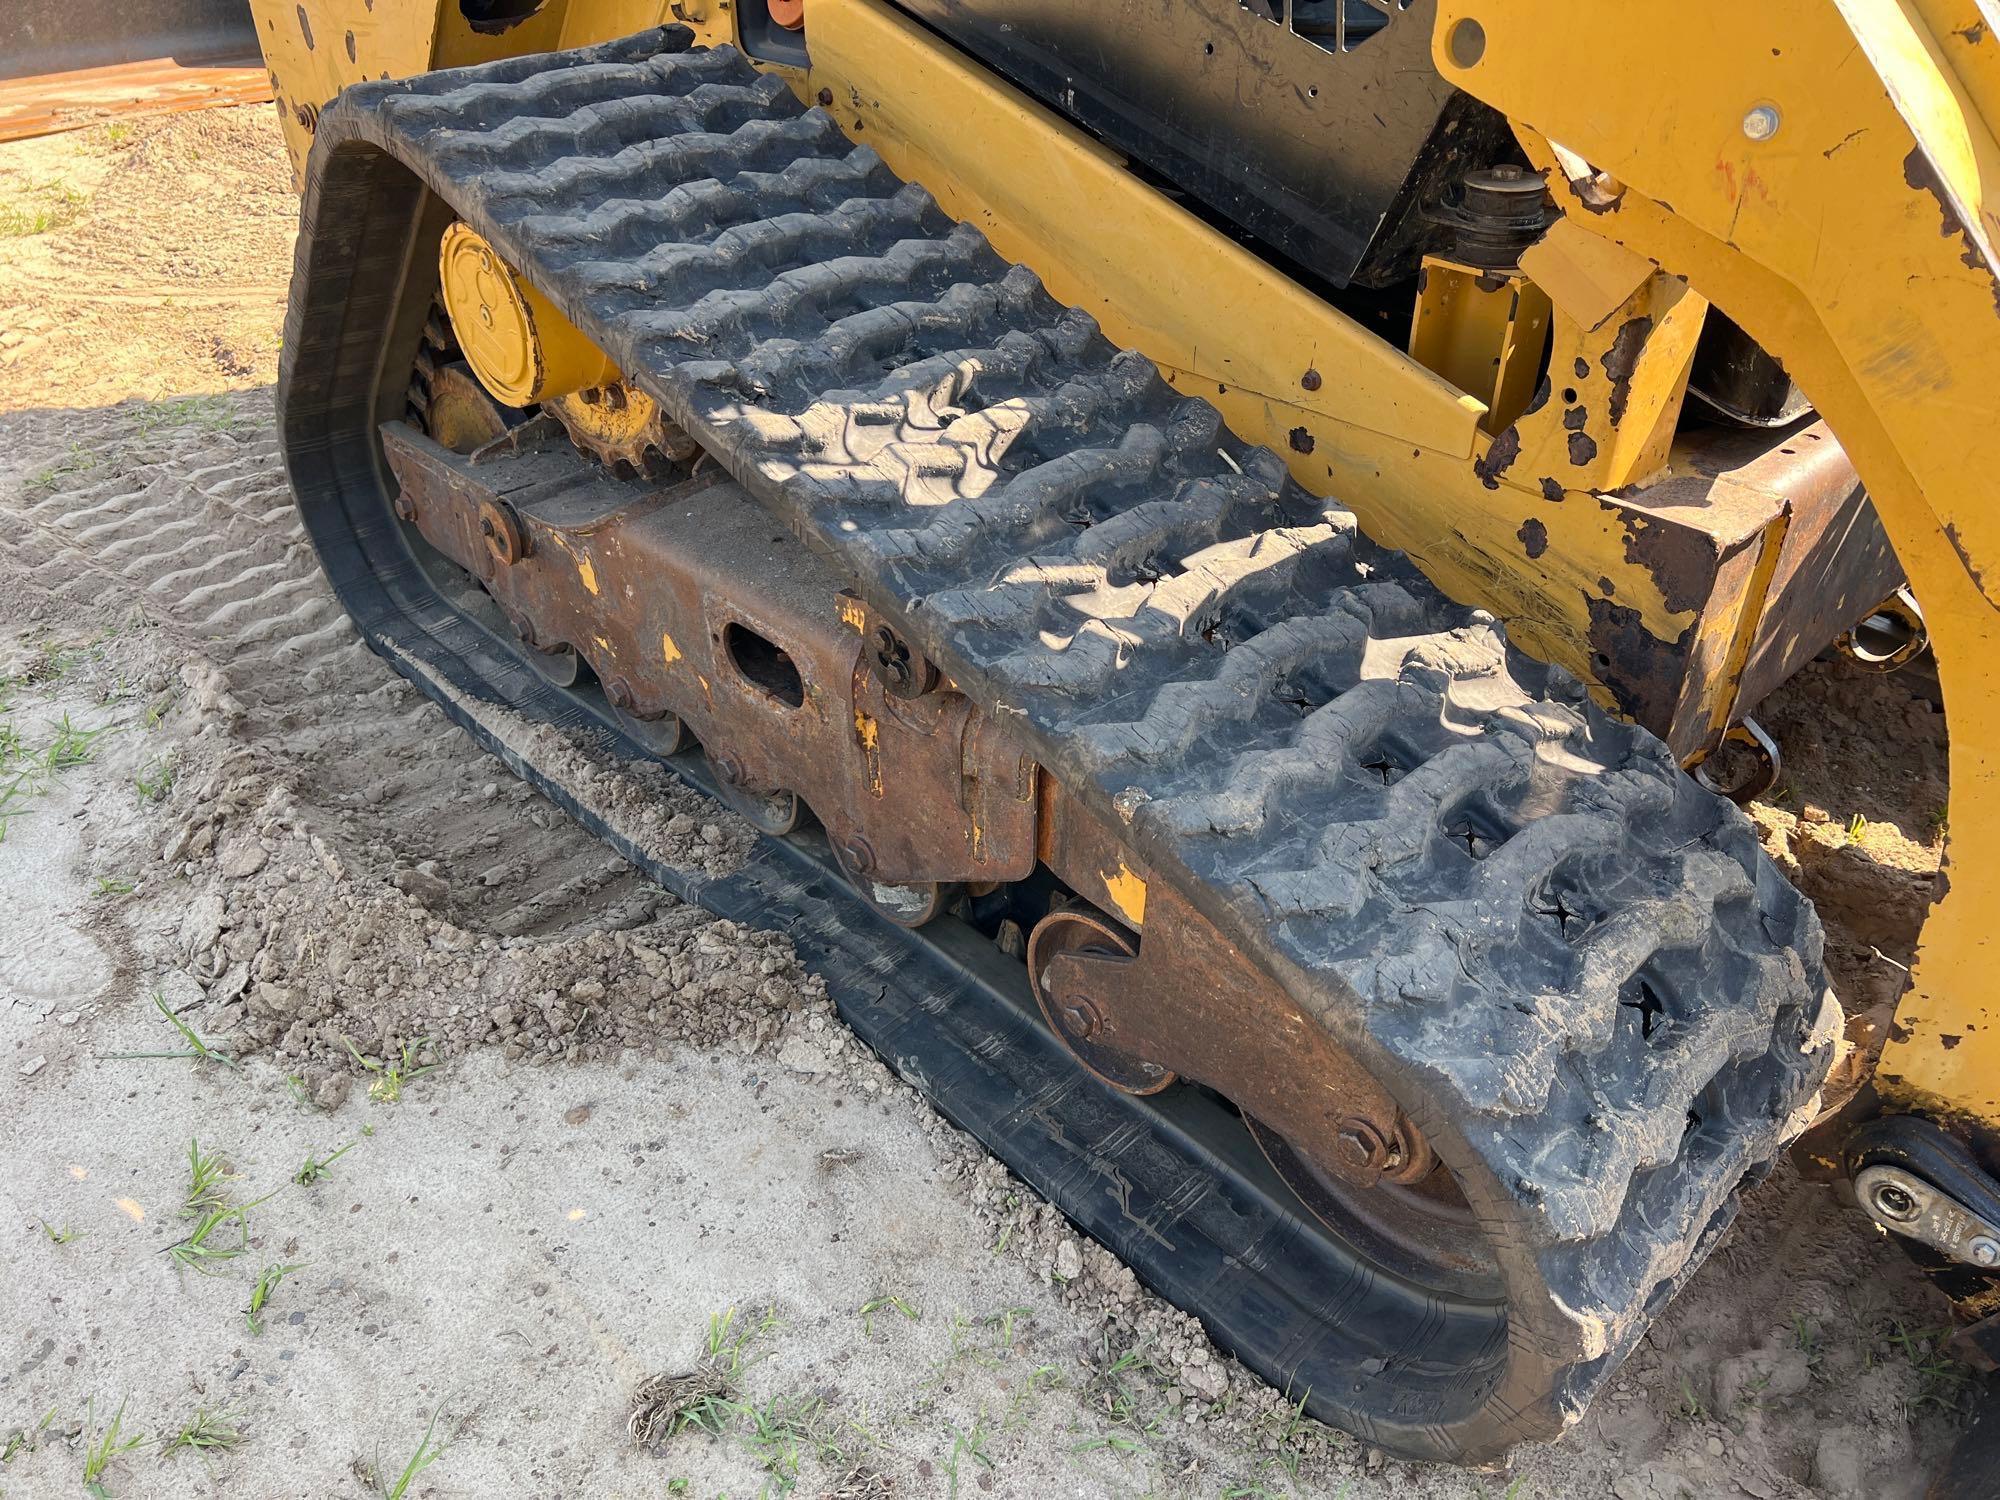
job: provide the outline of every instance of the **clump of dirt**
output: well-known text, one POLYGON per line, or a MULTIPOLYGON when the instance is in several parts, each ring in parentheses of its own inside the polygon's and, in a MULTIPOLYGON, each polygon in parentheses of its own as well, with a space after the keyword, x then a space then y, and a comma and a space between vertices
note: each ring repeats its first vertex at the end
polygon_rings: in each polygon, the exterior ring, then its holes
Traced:
MULTIPOLYGON (((790 1019, 812 1015, 823 1029, 833 1014, 822 979, 806 973, 782 936, 748 930, 657 895, 665 911, 638 925, 557 937, 504 936, 462 926, 432 908, 448 906, 452 887, 430 860, 373 875, 357 867, 248 748, 236 747, 200 778, 181 777, 172 795, 170 832, 160 852, 167 876, 179 885, 177 941, 187 976, 201 987, 200 1024, 241 1051, 267 1052, 328 1108, 336 1106, 363 1071, 355 1056, 426 1063, 488 1044, 531 1064, 616 1058, 628 1049, 662 1057, 683 1046, 757 1051, 773 1044, 790 1019)), ((652 827, 661 852, 693 867, 727 868, 740 859, 748 830, 654 806, 652 827)), ((566 749, 571 767, 609 775, 586 750, 566 749)), ((471 796, 499 795, 491 784, 471 796)))
POLYGON ((1784 751, 1784 774, 1771 795, 1749 809, 1765 847, 1784 873, 1813 900, 1827 931, 1827 974, 1847 1012, 1851 1052, 1829 1094, 1851 1091, 1872 1069, 1907 981, 1921 928, 1935 895, 1945 839, 1948 784, 1945 718, 1933 676, 1918 666, 1890 675, 1868 671, 1840 658, 1812 662, 1759 709, 1759 717, 1784 751))

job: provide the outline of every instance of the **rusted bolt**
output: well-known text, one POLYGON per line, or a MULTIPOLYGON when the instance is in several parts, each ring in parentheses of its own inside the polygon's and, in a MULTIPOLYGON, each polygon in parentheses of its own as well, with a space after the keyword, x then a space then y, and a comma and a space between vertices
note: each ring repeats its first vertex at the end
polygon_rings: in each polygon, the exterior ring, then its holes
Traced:
POLYGON ((876 857, 870 844, 865 837, 855 833, 842 843, 842 852, 845 862, 851 870, 860 875, 869 875, 876 868, 876 857))
POLYGON ((399 491, 393 502, 394 511, 398 518, 407 522, 414 522, 416 518, 416 508, 414 502, 406 493, 399 491))
POLYGON ((871 656, 885 690, 893 697, 908 699, 920 698, 939 684, 941 676, 928 659, 914 653, 906 642, 888 626, 880 626, 876 631, 872 645, 871 656))
POLYGON ((637 700, 632 686, 628 680, 621 676, 613 678, 605 684, 606 698, 616 708, 629 713, 637 708, 637 700))
POLYGON ((511 506, 500 500, 487 500, 480 505, 478 529, 489 555, 498 563, 510 565, 521 560, 529 552, 526 537, 511 506))
POLYGON ((892 630, 885 626, 877 629, 874 646, 874 660, 886 683, 893 689, 907 684, 912 676, 909 648, 892 630))
POLYGON ((1089 1040, 1102 1030, 1103 1018, 1093 1000, 1086 996, 1073 996, 1060 1001, 1059 1010, 1065 1029, 1070 1036, 1078 1040, 1089 1040))
POLYGON ((1349 1172, 1358 1173, 1379 1172, 1388 1159, 1388 1144, 1378 1130, 1368 1121, 1351 1117, 1341 1122, 1335 1145, 1339 1166, 1349 1172))
POLYGON ((733 786, 745 785, 746 777, 745 769, 738 758, 728 753, 724 753, 713 758, 713 764, 717 774, 724 783, 733 786))
POLYGON ((579 391, 579 398, 585 405, 594 405, 599 404, 603 397, 602 389, 595 387, 589 387, 579 391))
POLYGON ((1316 368, 1308 368, 1301 377, 1301 387, 1309 392, 1318 391, 1322 385, 1322 377, 1316 368))

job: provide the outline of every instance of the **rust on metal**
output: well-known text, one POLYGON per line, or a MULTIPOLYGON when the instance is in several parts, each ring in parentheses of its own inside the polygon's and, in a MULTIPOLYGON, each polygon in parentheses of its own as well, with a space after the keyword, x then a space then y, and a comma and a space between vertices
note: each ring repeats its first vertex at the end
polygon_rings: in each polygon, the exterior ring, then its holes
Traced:
POLYGON ((886 884, 1020 879, 1034 868, 1036 811, 1034 767, 1010 736, 946 686, 914 699, 890 693, 843 613, 837 589, 824 565, 753 506, 733 503, 715 474, 652 486, 629 483, 583 465, 556 435, 514 453, 475 460, 456 455, 400 423, 383 428, 384 446, 410 516, 428 542, 479 578, 518 634, 543 651, 568 647, 624 700, 614 705, 642 721, 672 714, 707 745, 729 748, 716 764, 728 782, 758 797, 792 793, 818 816, 836 847, 867 848, 865 875, 886 884))
POLYGON ((1132 1092, 1152 1092, 1181 1076, 1219 1091, 1323 1168, 1365 1187, 1384 1177, 1406 1182, 1429 1174, 1435 1159, 1393 1098, 1272 980, 1169 887, 1161 885, 1149 894, 1145 928, 1135 945, 1095 914, 1058 910, 1042 920, 1029 941, 1030 980, 1052 1025, 1093 1072, 1132 1092))
POLYGON ((255 54, 184 61, 164 58, 0 81, 0 143, 58 133, 114 121, 221 106, 266 102, 273 97, 272 78, 255 54))
POLYGON ((1655 732, 1684 760, 1713 745, 1723 726, 1743 716, 1836 636, 1872 611, 1901 581, 1900 568, 1849 459, 1823 423, 1813 422, 1782 435, 1717 428, 1697 430, 1676 443, 1670 476, 1645 487, 1598 494, 1598 504, 1616 517, 1624 533, 1624 560, 1650 578, 1667 608, 1692 617, 1678 634, 1666 637, 1650 629, 1637 610, 1616 602, 1611 578, 1600 579, 1596 597, 1586 591, 1592 675, 1607 688, 1617 708, 1655 732), (1711 625, 1718 620, 1734 621, 1728 632, 1711 625))
POLYGON ((587 667, 626 726, 665 725, 662 754, 680 749, 682 725, 702 743, 726 800, 767 833, 789 833, 807 808, 822 823, 838 866, 884 917, 913 926, 938 914, 959 884, 985 889, 1030 876, 1039 862, 1081 900, 1057 903, 1027 939, 1031 983, 1055 1031, 1098 1076, 1129 1092, 1154 1092, 1183 1077, 1222 1092, 1276 1142, 1296 1177, 1344 1192, 1412 1193, 1417 1237, 1453 1233, 1464 1205, 1423 1137, 1386 1089, 1283 990, 1032 761, 1009 724, 985 715, 868 604, 842 589, 823 563, 714 472, 652 480, 617 476, 578 457, 558 423, 535 418, 465 456, 396 421, 380 429, 403 513, 431 545, 476 577, 546 677, 587 667))

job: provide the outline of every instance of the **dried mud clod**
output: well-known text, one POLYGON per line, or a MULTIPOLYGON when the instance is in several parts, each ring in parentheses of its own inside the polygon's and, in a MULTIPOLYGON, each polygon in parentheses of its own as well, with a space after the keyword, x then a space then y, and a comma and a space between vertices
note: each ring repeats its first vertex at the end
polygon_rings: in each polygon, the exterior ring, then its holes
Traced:
POLYGON ((626 1428, 635 1447, 654 1452, 681 1429, 683 1416, 707 1399, 728 1395, 731 1386, 720 1371, 711 1364, 705 1364, 683 1374, 650 1376, 636 1390, 626 1428))

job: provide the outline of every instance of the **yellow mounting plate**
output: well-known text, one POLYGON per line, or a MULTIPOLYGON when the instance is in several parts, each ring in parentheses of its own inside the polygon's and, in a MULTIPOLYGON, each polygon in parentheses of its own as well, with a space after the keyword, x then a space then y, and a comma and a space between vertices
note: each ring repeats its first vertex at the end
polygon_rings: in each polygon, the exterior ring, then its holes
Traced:
POLYGON ((523 407, 617 379, 615 364, 545 298, 522 279, 476 231, 459 221, 446 228, 439 247, 442 297, 455 334, 476 377, 495 398, 508 406, 523 407))

